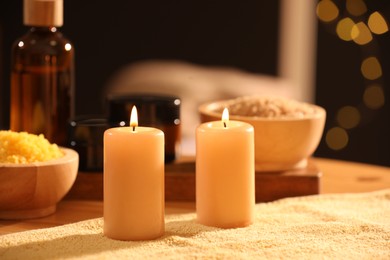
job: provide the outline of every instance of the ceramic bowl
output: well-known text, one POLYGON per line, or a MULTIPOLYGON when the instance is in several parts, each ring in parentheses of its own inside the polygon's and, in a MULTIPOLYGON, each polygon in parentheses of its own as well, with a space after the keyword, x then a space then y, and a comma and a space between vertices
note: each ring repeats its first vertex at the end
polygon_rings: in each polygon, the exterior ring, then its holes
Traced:
MULTIPOLYGON (((254 127, 255 143, 255 167, 256 171, 282 171, 307 167, 307 160, 314 152, 318 146, 322 136, 326 117, 326 111, 321 107, 315 105, 311 105, 315 112, 304 117, 288 118, 278 117, 272 118, 230 115, 230 120, 235 120, 247 122, 254 127)), ((202 104, 199 108, 200 119, 202 123, 212 121, 221 120, 222 113, 220 111, 228 100, 219 101, 202 104)))
POLYGON ((25 164, 0 164, 0 219, 22 219, 42 217, 54 213, 56 209, 56 205, 66 194, 72 186, 77 176, 79 159, 77 152, 73 150, 61 147, 60 149, 64 152, 64 156, 58 159, 51 160, 46 162, 41 162, 25 164))

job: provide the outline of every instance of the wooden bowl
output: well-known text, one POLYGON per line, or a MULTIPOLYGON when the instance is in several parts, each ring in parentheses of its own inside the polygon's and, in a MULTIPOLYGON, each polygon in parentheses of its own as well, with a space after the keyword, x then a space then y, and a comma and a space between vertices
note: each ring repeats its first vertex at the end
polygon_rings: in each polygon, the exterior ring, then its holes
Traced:
MULTIPOLYGON (((307 166, 307 160, 314 152, 318 146, 322 136, 325 123, 326 111, 321 107, 314 105, 310 105, 314 107, 315 113, 299 118, 275 118, 253 117, 230 115, 230 120, 235 120, 247 122, 254 127, 255 141, 255 167, 256 171, 280 171, 296 169, 300 169, 307 166)), ((221 120, 221 112, 215 112, 220 108, 226 104, 226 100, 222 101, 214 102, 204 104, 199 107, 200 121, 205 122, 221 120)))
POLYGON ((72 186, 77 176, 79 159, 77 152, 73 150, 65 148, 60 148, 64 152, 64 156, 58 159, 42 162, 26 164, 0 164, 0 219, 21 219, 42 217, 54 213, 56 209, 56 205, 66 194, 72 186))

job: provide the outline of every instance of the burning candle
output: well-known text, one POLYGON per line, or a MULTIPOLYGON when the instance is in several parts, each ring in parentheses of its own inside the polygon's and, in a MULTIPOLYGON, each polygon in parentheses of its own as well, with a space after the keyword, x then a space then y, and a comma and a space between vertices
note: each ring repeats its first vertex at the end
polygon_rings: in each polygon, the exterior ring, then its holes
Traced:
POLYGON ((104 138, 104 233, 107 237, 120 240, 144 240, 153 239, 161 236, 164 232, 164 132, 155 128, 138 126, 137 112, 134 106, 131 113, 130 127, 121 127, 111 128, 105 131, 104 138))
POLYGON ((254 216, 255 195, 254 176, 254 129, 251 125, 244 122, 236 121, 229 121, 229 116, 228 111, 225 107, 221 121, 215 121, 202 124, 197 128, 196 137, 196 209, 198 222, 205 225, 226 228, 231 228, 248 226, 253 222, 254 216))

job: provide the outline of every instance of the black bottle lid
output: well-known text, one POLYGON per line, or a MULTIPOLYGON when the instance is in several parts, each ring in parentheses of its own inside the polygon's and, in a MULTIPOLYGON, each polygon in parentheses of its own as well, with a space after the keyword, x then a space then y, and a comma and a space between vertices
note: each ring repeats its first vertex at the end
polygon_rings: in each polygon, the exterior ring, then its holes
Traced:
POLYGON ((108 96, 108 120, 111 126, 120 126, 129 125, 131 110, 133 106, 137 107, 139 126, 157 126, 167 124, 171 124, 180 125, 180 105, 181 101, 179 97, 155 94, 116 94, 108 96))
POLYGON ((109 128, 109 126, 106 119, 100 116, 88 115, 79 116, 69 121, 68 129, 69 131, 69 135, 68 146, 73 149, 77 151, 79 155, 79 170, 89 172, 102 172, 103 168, 103 141, 104 131, 109 128))

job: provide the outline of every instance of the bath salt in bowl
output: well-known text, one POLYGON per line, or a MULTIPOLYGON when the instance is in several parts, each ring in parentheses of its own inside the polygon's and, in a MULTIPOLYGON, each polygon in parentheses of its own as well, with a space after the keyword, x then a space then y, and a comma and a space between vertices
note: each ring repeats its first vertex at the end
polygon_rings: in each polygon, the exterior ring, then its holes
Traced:
POLYGON ((44 137, 25 133, 19 133, 8 131, 0 131, 0 219, 22 219, 42 217, 54 213, 56 209, 56 204, 63 198, 73 185, 77 175, 79 158, 77 152, 71 149, 60 147, 54 144, 50 144, 44 137))
POLYGON ((256 171, 279 171, 303 168, 307 166, 307 160, 314 152, 318 146, 322 136, 325 123, 326 111, 321 107, 316 105, 279 97, 261 96, 247 96, 234 99, 207 103, 200 106, 199 110, 201 122, 216 121, 221 120, 222 112, 225 107, 229 109, 230 120, 235 120, 247 122, 254 127, 255 137, 255 167, 256 171))

